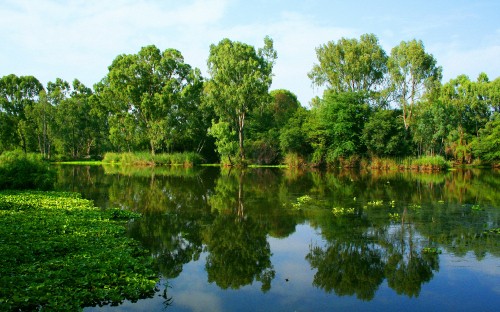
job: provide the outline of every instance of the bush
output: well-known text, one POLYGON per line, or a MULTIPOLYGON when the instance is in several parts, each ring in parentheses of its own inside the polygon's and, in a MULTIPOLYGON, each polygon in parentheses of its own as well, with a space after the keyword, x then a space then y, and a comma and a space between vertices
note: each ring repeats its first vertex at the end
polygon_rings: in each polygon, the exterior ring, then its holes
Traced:
POLYGON ((198 154, 193 152, 177 153, 170 153, 172 154, 165 153, 153 155, 147 152, 139 152, 137 153, 106 153, 103 160, 104 163, 117 164, 133 166, 157 166, 180 165, 187 167, 191 167, 195 165, 203 163, 203 158, 198 154))
POLYGON ((411 158, 406 158, 404 161, 404 167, 408 168, 420 170, 441 170, 445 169, 449 167, 449 163, 441 156, 423 156, 415 159, 411 158))
POLYGON ((8 152, 4 152, 0 157, 0 189, 33 189, 48 190, 53 188, 55 180, 55 172, 50 168, 50 164, 43 160, 41 156, 37 154, 26 154, 20 151, 12 151, 8 152))
POLYGON ((284 162, 287 167, 292 168, 297 168, 304 167, 306 166, 306 162, 299 154, 290 152, 285 155, 284 162))

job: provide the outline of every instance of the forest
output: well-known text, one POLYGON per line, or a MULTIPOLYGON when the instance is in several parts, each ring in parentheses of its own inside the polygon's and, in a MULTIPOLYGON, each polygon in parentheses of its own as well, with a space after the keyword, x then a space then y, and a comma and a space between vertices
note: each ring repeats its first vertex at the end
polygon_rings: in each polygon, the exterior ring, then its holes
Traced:
POLYGON ((107 75, 90 88, 76 79, 71 83, 59 78, 43 86, 35 76, 5 75, 0 80, 0 152, 20 150, 26 153, 37 153, 47 160, 102 159, 106 153, 145 152, 152 155, 178 153, 196 153, 207 163, 271 165, 275 164, 323 166, 355 166, 367 161, 372 163, 430 156, 441 157, 452 164, 499 165, 500 158, 500 77, 490 79, 484 72, 472 79, 464 74, 442 83, 442 70, 434 56, 426 51, 422 40, 403 41, 388 53, 382 48, 375 34, 365 34, 357 38, 342 38, 316 47, 317 61, 308 73, 312 86, 324 88, 323 96, 314 98, 306 105, 299 102, 292 90, 271 90, 274 66, 279 56, 270 37, 265 38, 260 48, 226 38, 210 46, 207 61, 209 77, 202 77, 201 70, 186 63, 180 51, 170 48, 163 51, 153 45, 143 47, 135 54, 119 54, 109 65, 107 75))

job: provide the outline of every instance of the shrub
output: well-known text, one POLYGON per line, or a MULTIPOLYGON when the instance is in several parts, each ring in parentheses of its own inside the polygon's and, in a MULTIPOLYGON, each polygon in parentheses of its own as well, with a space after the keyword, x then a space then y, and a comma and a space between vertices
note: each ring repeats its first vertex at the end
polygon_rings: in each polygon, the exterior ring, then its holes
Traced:
POLYGON ((403 162, 405 168, 408 168, 420 170, 441 170, 445 169, 449 167, 449 163, 443 157, 438 155, 439 156, 424 156, 417 158, 406 158, 403 162))
POLYGON ((305 160, 298 154, 296 153, 287 153, 285 156, 284 161, 285 165, 290 168, 297 168, 304 167, 306 164, 305 160))
POLYGON ((4 152, 0 157, 0 189, 34 189, 47 190, 53 188, 55 180, 55 172, 50 168, 50 164, 43 160, 41 156, 37 154, 26 154, 20 151, 12 151, 8 152, 4 152))
POLYGON ((192 152, 176 153, 164 153, 152 155, 148 152, 140 152, 132 153, 106 153, 103 160, 104 163, 118 164, 132 166, 157 166, 180 165, 187 167, 191 167, 195 165, 203 163, 203 158, 197 153, 192 152))

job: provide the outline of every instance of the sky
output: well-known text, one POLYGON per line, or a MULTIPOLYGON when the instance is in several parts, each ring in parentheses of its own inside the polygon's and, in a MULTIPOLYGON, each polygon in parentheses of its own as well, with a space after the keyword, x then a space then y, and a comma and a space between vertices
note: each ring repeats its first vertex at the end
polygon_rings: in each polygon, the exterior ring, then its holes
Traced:
POLYGON ((19 76, 33 75, 44 85, 59 78, 72 82, 75 78, 90 87, 105 77, 114 58, 121 54, 136 54, 143 46, 154 45, 161 50, 172 48, 179 50, 188 64, 201 69, 204 76, 208 77, 206 64, 210 46, 226 38, 252 45, 257 48, 262 47, 264 37, 268 35, 273 39, 278 58, 275 65, 272 89, 286 89, 296 94, 302 105, 307 106, 311 99, 322 94, 322 90, 314 87, 307 75, 317 61, 315 49, 322 44, 342 38, 357 38, 366 33, 374 33, 387 54, 402 41, 422 40, 427 53, 432 54, 443 69, 443 83, 463 73, 473 80, 483 71, 492 80, 500 76, 500 0, 436 0, 404 1, 276 0, 162 0, 0 0, 0 77, 11 74, 19 76))

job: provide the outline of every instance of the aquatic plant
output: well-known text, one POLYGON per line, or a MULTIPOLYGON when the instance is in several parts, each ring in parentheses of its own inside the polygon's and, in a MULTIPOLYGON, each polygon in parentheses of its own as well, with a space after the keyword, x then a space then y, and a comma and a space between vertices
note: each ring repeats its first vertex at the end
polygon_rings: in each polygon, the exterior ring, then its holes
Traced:
POLYGON ((302 196, 297 198, 297 199, 296 203, 292 203, 292 206, 297 209, 299 209, 304 205, 312 201, 312 198, 308 195, 304 195, 302 196))
POLYGON ((500 228, 493 228, 495 229, 491 229, 483 231, 483 234, 491 234, 500 235, 500 228))
POLYGON ((393 221, 400 221, 401 219, 400 215, 398 214, 400 213, 390 213, 388 214, 390 219, 393 221))
POLYGON ((371 201, 367 203, 367 205, 372 206, 382 206, 383 204, 383 200, 373 200, 375 201, 371 201))
POLYGON ((125 236, 124 222, 129 219, 138 217, 138 214, 116 209, 102 211, 94 206, 92 201, 82 199, 79 194, 59 192, 9 191, 0 193, 0 283, 0 310, 5 311, 45 310, 50 311, 77 311, 86 306, 121 303, 125 299, 133 301, 153 295, 158 276, 152 269, 153 261, 147 252, 141 248, 137 242, 125 236))
POLYGON ((439 249, 434 247, 424 247, 422 250, 423 253, 430 254, 440 254, 443 252, 439 249))
POLYGON ((472 211, 480 211, 485 210, 478 204, 473 205, 471 207, 472 211))
POLYGON ((422 208, 420 204, 410 204, 408 207, 408 208, 413 210, 417 210, 422 208))
POLYGON ((333 207, 332 212, 335 216, 339 217, 340 216, 351 215, 355 214, 355 209, 353 208, 333 207))

